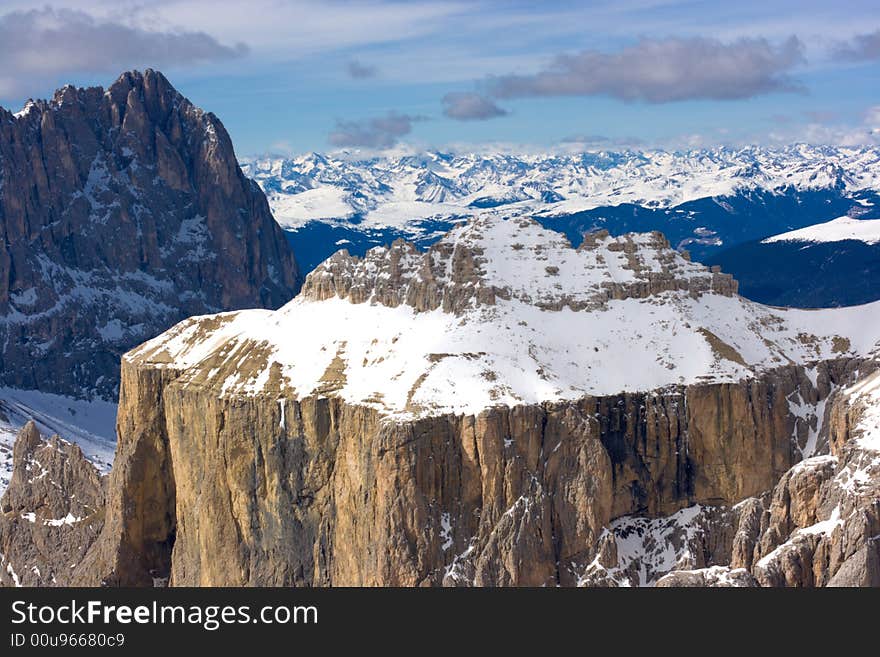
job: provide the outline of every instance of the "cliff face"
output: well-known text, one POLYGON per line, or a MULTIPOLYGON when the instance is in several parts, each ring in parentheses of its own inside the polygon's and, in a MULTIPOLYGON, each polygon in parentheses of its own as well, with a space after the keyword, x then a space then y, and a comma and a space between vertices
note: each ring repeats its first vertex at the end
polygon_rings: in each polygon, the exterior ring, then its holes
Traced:
MULTIPOLYGON (((857 363, 836 362, 819 368, 815 382, 802 367, 784 367, 752 382, 691 386, 654 392, 487 410, 476 416, 447 415, 388 423, 376 411, 332 398, 283 400, 275 390, 259 396, 222 398, 209 388, 190 385, 177 372, 125 362, 120 418, 139 418, 125 431, 111 480, 105 533, 78 573, 82 583, 148 585, 156 576, 169 576, 173 585, 382 585, 599 585, 611 581, 594 573, 610 521, 625 515, 668 516, 694 504, 729 506, 773 488, 798 457, 798 421, 784 400, 803 391, 822 397, 852 377, 857 363)), ((737 526, 729 517, 722 528, 712 528, 719 562, 729 561, 737 526)))
POLYGON ((49 101, 32 101, 17 115, 0 109, 0 321, 0 384, 79 396, 116 397, 120 354, 189 315, 248 307, 277 307, 294 295, 298 271, 282 232, 273 219, 262 191, 239 170, 229 136, 218 119, 184 99, 159 72, 126 73, 107 89, 64 87, 49 101))

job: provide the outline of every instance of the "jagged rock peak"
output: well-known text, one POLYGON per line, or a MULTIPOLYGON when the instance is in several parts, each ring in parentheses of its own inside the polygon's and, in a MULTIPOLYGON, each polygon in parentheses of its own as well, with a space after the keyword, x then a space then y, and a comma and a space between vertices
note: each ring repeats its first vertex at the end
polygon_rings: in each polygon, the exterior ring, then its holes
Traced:
POLYGON ((209 114, 216 121, 213 114, 203 112, 182 95, 161 72, 148 68, 143 71, 133 70, 124 72, 106 89, 100 86, 88 87, 77 87, 71 84, 64 85, 56 90, 50 99, 28 99, 21 111, 9 115, 16 120, 34 120, 45 112, 64 110, 84 109, 86 105, 102 98, 106 99, 114 110, 113 117, 117 125, 121 124, 128 107, 141 107, 151 112, 153 118, 158 120, 177 109, 188 110, 192 109, 200 115, 209 114))
POLYGON ((14 446, 13 472, 9 487, 0 500, 0 585, 30 586, 67 585, 74 570, 102 528, 105 490, 105 480, 94 466, 87 460, 78 446, 62 439, 56 435, 44 440, 34 422, 30 421, 20 431, 14 446))
POLYGON ((123 352, 188 316, 248 307, 279 307, 297 292, 298 268, 283 232, 273 219, 263 193, 239 168, 231 140, 218 118, 187 101, 160 72, 126 72, 107 89, 63 87, 48 101, 30 101, 19 114, 0 114, 0 224, 5 232, 0 254, 0 368, 0 384, 83 397, 95 395, 111 399, 117 396, 119 357, 123 352))
POLYGON ((574 249, 563 234, 548 230, 529 218, 509 218, 488 214, 455 228, 423 254, 407 241, 397 240, 389 247, 372 248, 362 259, 340 250, 313 271, 305 281, 303 296, 319 301, 335 296, 357 303, 370 302, 395 307, 404 303, 420 311, 441 308, 445 311, 459 313, 477 304, 493 305, 497 299, 516 299, 548 310, 597 308, 614 299, 643 298, 669 291, 684 291, 695 297, 708 292, 729 296, 735 294, 738 286, 731 276, 689 261, 687 256, 674 251, 660 232, 611 237, 606 230, 587 235, 579 248, 574 249))

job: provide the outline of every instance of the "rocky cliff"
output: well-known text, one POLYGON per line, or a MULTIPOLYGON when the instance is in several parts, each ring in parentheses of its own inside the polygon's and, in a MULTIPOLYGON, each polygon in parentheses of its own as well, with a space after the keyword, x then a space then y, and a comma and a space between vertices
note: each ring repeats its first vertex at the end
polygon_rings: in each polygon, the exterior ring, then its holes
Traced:
POLYGON ((229 136, 216 116, 192 105, 157 71, 125 73, 107 89, 63 87, 48 101, 31 101, 16 115, 0 108, 0 344, 0 384, 82 397, 96 395, 116 400, 119 356, 126 350, 190 315, 249 307, 278 307, 292 297, 297 284, 297 266, 259 188, 240 172, 229 136))
MULTIPOLYGON (((803 368, 781 368, 752 383, 697 385, 655 392, 488 409, 475 416, 447 414, 390 423, 374 410, 330 398, 280 401, 276 389, 247 399, 222 397, 209 388, 191 385, 166 371, 125 363, 123 417, 137 417, 146 409, 127 405, 160 395, 163 409, 124 438, 113 475, 105 529, 99 549, 92 553, 84 583, 149 584, 159 571, 179 585, 574 585, 581 582, 612 519, 627 515, 667 516, 694 504, 729 505, 772 488, 797 458, 797 424, 784 400, 802 388, 818 395, 803 368), (143 481, 160 483, 147 489, 143 481)), ((836 386, 852 374, 846 366, 821 367, 822 380, 836 386)))
POLYGON ((812 312, 762 307, 737 297, 734 282, 676 255, 657 235, 600 236, 579 251, 531 222, 488 217, 453 231, 425 254, 400 243, 359 260, 340 254, 309 276, 302 295, 278 311, 247 311, 191 318, 123 357, 117 458, 110 476, 102 531, 70 577, 75 584, 148 585, 167 579, 172 585, 455 586, 807 585, 872 580, 877 477, 862 437, 877 401, 867 397, 880 346, 880 305, 812 312))
MULTIPOLYGON (((275 313, 252 311, 191 319, 125 356, 120 413, 120 444, 103 533, 78 573, 84 583, 149 584, 158 572, 180 585, 512 585, 641 583, 605 573, 626 570, 612 559, 609 532, 628 517, 665 518, 701 505, 729 519, 729 541, 716 531, 718 564, 732 551, 740 512, 723 510, 771 490, 797 461, 828 449, 825 407, 835 394, 871 367, 880 337, 872 322, 880 307, 814 313, 765 308, 736 297, 734 282, 676 255, 659 235, 599 236, 578 250, 531 222, 488 217, 454 231, 423 255, 402 242, 359 259, 340 254, 309 275, 300 298, 275 313)), ((651 583, 677 565, 673 561, 643 583, 651 583)), ((750 542, 735 549, 754 552, 750 542)))

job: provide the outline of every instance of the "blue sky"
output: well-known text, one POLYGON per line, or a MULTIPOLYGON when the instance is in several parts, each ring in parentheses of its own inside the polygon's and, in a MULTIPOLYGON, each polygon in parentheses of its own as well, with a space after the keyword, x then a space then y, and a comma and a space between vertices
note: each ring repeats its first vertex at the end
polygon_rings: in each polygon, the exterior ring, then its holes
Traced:
POLYGON ((152 67, 164 71, 181 92, 222 119, 242 155, 356 148, 367 150, 489 146, 521 149, 654 147, 681 148, 722 144, 810 142, 844 144, 880 142, 880 10, 876 1, 816 2, 812 0, 732 3, 625 0, 602 2, 390 2, 171 0, 139 1, 63 0, 46 5, 4 0, 0 6, 0 104, 17 111, 28 97, 46 97, 61 83, 108 85, 122 69, 152 67))

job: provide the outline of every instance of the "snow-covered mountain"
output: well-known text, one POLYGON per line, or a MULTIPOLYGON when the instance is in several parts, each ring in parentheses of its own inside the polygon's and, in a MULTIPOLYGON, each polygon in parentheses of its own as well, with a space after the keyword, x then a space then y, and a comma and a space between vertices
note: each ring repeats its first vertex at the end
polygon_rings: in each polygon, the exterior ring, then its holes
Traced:
POLYGON ((7 489, 13 469, 13 445, 20 430, 29 420, 33 420, 45 436, 60 435, 78 444, 87 458, 103 473, 108 472, 112 464, 116 443, 115 423, 117 407, 116 403, 100 399, 83 400, 45 392, 0 387, 0 496, 7 489))
POLYGON ((858 219, 844 215, 835 219, 738 245, 712 256, 710 262, 733 274, 740 283, 742 293, 751 299, 774 305, 793 305, 801 307, 826 307, 851 305, 871 302, 880 298, 880 219, 858 219))
POLYGON ((417 229, 414 220, 471 216, 488 207, 516 206, 516 213, 537 212, 543 215, 566 214, 627 203, 645 207, 671 208, 696 199, 731 196, 754 190, 781 192, 789 188, 800 190, 838 189, 853 192, 880 189, 880 148, 834 148, 801 145, 777 150, 757 148, 707 150, 673 153, 659 151, 615 153, 605 152, 542 156, 532 155, 427 153, 417 156, 360 160, 312 153, 292 159, 256 159, 245 162, 243 169, 265 189, 277 220, 283 227, 298 228, 312 219, 344 219, 359 215, 363 226, 417 229))
MULTIPOLYGON (((875 418, 849 403, 852 386, 875 370, 880 356, 880 304, 813 311, 773 308, 742 299, 731 276, 691 261, 658 234, 590 234, 576 250, 565 237, 530 220, 488 211, 451 231, 424 252, 403 241, 371 250, 363 259, 339 252, 309 274, 300 295, 278 311, 252 310, 191 318, 125 355, 119 450, 109 484, 108 509, 130 503, 98 540, 73 582, 141 583, 168 576, 172 585, 547 586, 651 585, 666 577, 735 585, 862 585, 880 582, 868 563, 876 534, 876 452, 847 431, 873 427, 875 418), (128 523, 143 523, 159 528, 144 545, 120 544, 128 523), (160 394, 165 408, 144 420, 142 408, 160 394), (143 480, 154 482, 150 498, 143 495, 143 480)), ((32 562, 13 554, 18 573, 32 562)))
POLYGON ((340 251, 308 275, 301 294, 279 311, 250 311, 189 320, 142 346, 126 358, 155 362, 187 374, 183 377, 231 394, 263 394, 269 386, 296 400, 317 394, 336 396, 398 418, 441 413, 476 413, 495 405, 531 404, 715 381, 737 381, 788 363, 804 363, 843 356, 869 356, 880 351, 880 305, 822 311, 768 308, 739 297, 732 277, 692 262, 672 249, 660 233, 613 236, 596 232, 575 250, 564 236, 527 219, 510 219, 487 213, 450 232, 423 254, 404 241, 371 250, 363 260, 340 251))
POLYGON ((684 152, 594 152, 562 155, 460 154, 433 152, 407 156, 360 158, 346 154, 334 156, 312 153, 292 159, 260 158, 243 162, 243 170, 258 182, 267 195, 277 221, 297 236, 294 248, 307 271, 341 245, 361 255, 370 247, 402 237, 427 245, 455 223, 490 207, 512 215, 530 214, 548 226, 565 232, 576 243, 585 231, 604 227, 615 233, 661 229, 676 247, 690 248, 697 257, 753 239, 757 239, 850 213, 873 214, 880 183, 880 150, 876 147, 841 148, 799 145, 776 149, 754 147, 739 149, 722 148, 684 152))

